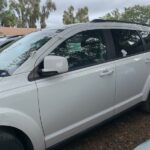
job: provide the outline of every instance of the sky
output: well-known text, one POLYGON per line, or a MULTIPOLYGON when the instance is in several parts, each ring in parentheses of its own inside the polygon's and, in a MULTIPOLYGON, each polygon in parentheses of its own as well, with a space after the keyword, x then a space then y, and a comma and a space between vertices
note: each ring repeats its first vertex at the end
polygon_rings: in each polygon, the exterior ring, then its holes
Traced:
POLYGON ((68 10, 67 9, 70 5, 74 6, 74 7, 76 11, 80 8, 87 6, 89 9, 89 16, 90 20, 98 18, 105 15, 107 13, 117 8, 117 9, 121 10, 125 7, 133 6, 137 4, 142 5, 150 5, 150 0, 53 0, 53 2, 55 2, 57 9, 56 11, 51 13, 49 19, 47 21, 47 25, 48 27, 52 25, 59 25, 63 24, 62 22, 62 18, 64 10, 68 10))

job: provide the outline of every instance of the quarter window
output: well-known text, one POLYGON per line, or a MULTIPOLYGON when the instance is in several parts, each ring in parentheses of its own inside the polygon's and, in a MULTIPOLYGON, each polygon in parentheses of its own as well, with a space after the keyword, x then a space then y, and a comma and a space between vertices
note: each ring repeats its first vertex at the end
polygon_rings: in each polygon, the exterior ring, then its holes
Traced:
POLYGON ((150 32, 140 32, 142 37, 144 40, 145 41, 147 50, 150 51, 150 32))
POLYGON ((72 70, 78 69, 94 65, 106 62, 107 58, 107 51, 106 44, 104 38, 103 31, 101 30, 94 30, 90 31, 86 31, 79 33, 68 39, 55 49, 51 54, 52 55, 67 57, 69 65, 69 69, 72 70))
POLYGON ((123 30, 117 29, 119 30, 112 30, 112 34, 114 41, 116 49, 116 57, 119 58, 135 55, 143 52, 144 51, 144 47, 141 39, 137 32, 138 31, 128 30, 123 30))

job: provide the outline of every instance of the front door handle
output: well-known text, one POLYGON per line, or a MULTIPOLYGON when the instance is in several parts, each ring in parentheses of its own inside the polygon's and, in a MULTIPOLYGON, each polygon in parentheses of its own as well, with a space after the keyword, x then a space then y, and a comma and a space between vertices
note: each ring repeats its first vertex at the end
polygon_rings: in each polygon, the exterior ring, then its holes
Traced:
POLYGON ((114 72, 114 70, 106 70, 102 71, 102 73, 100 75, 100 77, 103 77, 112 75, 114 72))
POLYGON ((150 58, 147 58, 145 61, 146 64, 150 63, 150 58))

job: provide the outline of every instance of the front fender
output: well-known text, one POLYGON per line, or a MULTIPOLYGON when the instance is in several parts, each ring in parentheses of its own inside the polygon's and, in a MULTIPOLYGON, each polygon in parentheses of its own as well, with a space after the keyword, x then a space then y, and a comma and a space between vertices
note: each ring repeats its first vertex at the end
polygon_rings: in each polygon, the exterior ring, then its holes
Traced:
POLYGON ((16 111, 8 108, 0 108, 0 126, 4 126, 13 127, 18 129, 25 133, 30 139, 33 145, 34 149, 35 150, 45 150, 45 149, 44 135, 41 128, 35 120, 34 120, 30 117, 26 115, 21 112, 16 111))

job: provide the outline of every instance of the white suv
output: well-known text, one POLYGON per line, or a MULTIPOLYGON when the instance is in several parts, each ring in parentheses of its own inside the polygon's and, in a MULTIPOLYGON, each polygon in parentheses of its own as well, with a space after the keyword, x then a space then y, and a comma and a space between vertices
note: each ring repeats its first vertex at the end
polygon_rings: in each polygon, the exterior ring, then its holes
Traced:
POLYGON ((150 26, 128 23, 107 21, 101 22, 101 20, 95 20, 89 23, 66 26, 56 29, 48 29, 32 33, 26 36, 12 44, 8 45, 0 50, 0 150, 43 150, 61 142, 104 121, 137 104, 143 102, 143 107, 148 113, 150 110, 150 102, 149 98, 150 86, 150 26))

